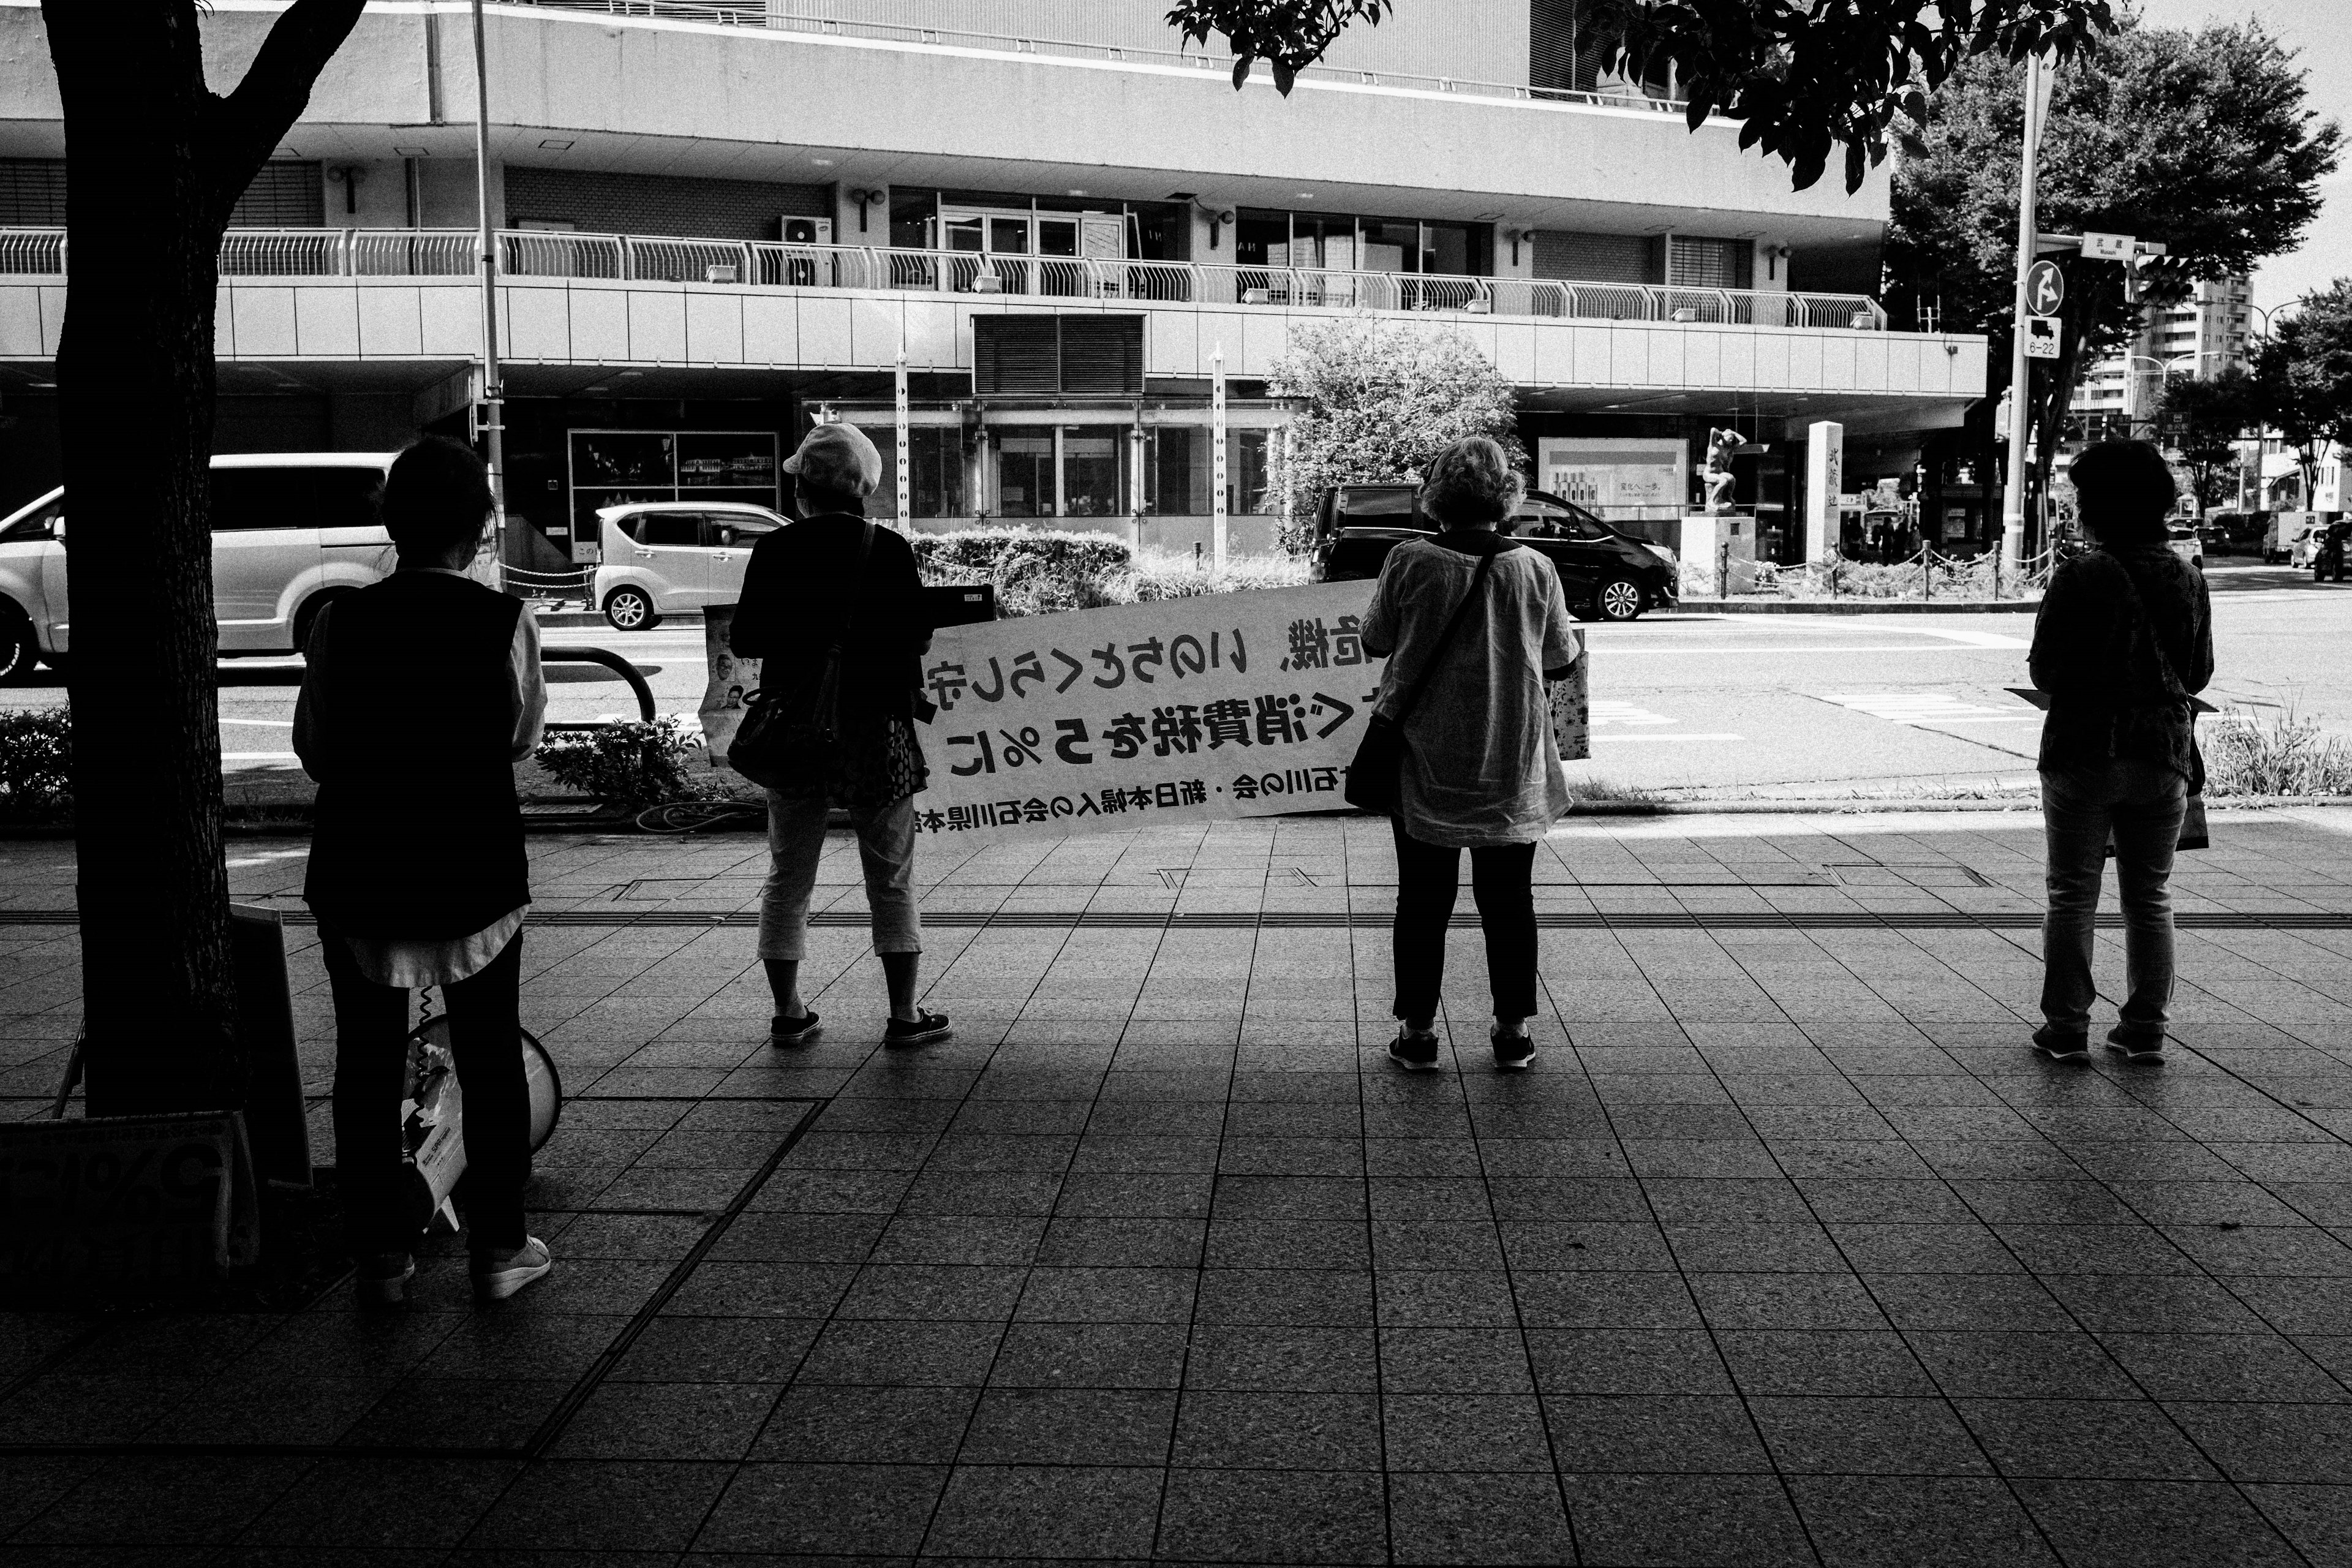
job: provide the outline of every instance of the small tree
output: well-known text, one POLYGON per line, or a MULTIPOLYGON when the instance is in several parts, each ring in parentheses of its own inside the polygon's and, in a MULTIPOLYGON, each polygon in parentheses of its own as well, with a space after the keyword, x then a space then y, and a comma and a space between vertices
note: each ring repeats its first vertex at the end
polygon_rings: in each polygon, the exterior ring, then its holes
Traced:
POLYGON ((2261 422, 2255 405, 2255 381, 2243 369, 2232 364, 2212 378, 2181 378, 2166 384, 2159 410, 2159 428, 2167 444, 2177 449, 2180 464, 2189 470, 2193 493, 2200 510, 2235 493, 2236 442, 2261 422))
POLYGON ((2300 300, 2297 313, 2280 321, 2272 334, 2257 344, 2250 392, 2254 415, 2298 452, 2306 507, 2313 490, 2317 462, 2326 446, 2352 447, 2352 278, 2344 278, 2300 300))
POLYGON ((1421 467, 1454 441, 1478 435, 1498 440, 1516 463, 1526 459, 1517 436, 1513 384, 1458 329, 1432 330, 1360 316, 1297 327, 1267 379, 1269 395, 1302 402, 1289 431, 1289 458, 1277 481, 1288 497, 1293 526, 1285 546, 1296 549, 1326 488, 1339 484, 1418 479, 1421 467))

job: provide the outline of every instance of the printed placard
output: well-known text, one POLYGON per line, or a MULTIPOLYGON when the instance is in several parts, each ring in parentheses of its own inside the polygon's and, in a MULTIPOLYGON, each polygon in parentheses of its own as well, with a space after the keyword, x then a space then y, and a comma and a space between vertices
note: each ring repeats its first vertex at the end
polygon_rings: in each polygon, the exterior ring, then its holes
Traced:
POLYGON ((925 694, 938 711, 918 730, 930 771, 929 786, 915 799, 919 832, 973 843, 1340 807, 1347 769, 1361 739, 1385 662, 1363 649, 1360 627, 1375 584, 1361 581, 1200 596, 940 629, 922 664, 925 694))

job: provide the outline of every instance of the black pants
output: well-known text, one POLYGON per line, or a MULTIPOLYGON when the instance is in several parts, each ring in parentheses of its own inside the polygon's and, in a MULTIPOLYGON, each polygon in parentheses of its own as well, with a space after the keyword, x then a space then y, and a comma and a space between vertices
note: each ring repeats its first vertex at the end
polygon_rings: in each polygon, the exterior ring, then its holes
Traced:
MULTIPOLYGON (((334 1000, 338 1035, 333 1104, 339 1183, 352 1246, 357 1252, 414 1251, 426 1219, 404 1163, 399 1110, 404 1087, 408 991, 367 980, 339 937, 322 931, 322 945, 334 1000)), ((518 1248, 527 1240, 521 1194, 530 1173, 529 1099, 520 1038, 519 984, 522 934, 518 931, 497 958, 476 974, 441 988, 447 1009, 451 1046, 462 1094, 463 1138, 467 1165, 458 1193, 473 1248, 518 1248)))
MULTIPOLYGON (((1429 845, 1409 837, 1401 818, 1391 817, 1400 879, 1392 934, 1396 998, 1392 1012, 1398 1018, 1417 1023, 1433 1017, 1441 999, 1446 933, 1458 890, 1460 849, 1429 845)), ((1537 941, 1531 887, 1534 843, 1471 848, 1473 891, 1484 931, 1495 1017, 1516 1020, 1536 1015, 1537 941)))

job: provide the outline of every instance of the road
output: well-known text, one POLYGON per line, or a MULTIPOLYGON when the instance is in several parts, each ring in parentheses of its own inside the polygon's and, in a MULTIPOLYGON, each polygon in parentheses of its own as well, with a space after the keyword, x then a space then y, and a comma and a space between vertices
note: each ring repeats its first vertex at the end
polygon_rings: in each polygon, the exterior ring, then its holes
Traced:
MULTIPOLYGON (((2030 783, 2040 716, 2006 688, 2024 685, 2032 618, 2017 614, 1877 616, 1669 616, 1621 626, 1591 626, 1595 757, 1570 769, 1579 782, 1714 794, 1942 793, 2030 783)), ((2267 712, 2288 707, 2352 734, 2352 584, 2319 584, 2288 570, 2218 564, 2208 574, 2213 588, 2219 674, 2209 697, 2220 706, 2267 712)), ((226 770, 292 769, 289 738, 299 659, 225 661, 220 702, 226 770)), ((603 627, 550 628, 547 646, 600 646, 624 654, 647 677, 660 711, 692 715, 704 684, 703 630, 698 625, 677 625, 625 635, 603 627)), ((576 721, 635 716, 629 689, 608 672, 583 664, 551 667, 551 719, 576 721)), ((0 707, 44 706, 63 700, 63 686, 43 672, 27 684, 0 688, 0 707)))

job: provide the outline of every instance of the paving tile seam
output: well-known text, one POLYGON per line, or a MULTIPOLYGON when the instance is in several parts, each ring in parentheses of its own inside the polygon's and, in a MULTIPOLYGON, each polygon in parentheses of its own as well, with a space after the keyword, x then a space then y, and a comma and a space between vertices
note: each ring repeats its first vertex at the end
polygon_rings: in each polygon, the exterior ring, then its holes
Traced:
MULTIPOLYGON (((2105 1342, 2090 1327, 2075 1306, 2043 1284, 2042 1288, 2077 1332, 2087 1337, 2091 1343, 2097 1346, 2100 1356, 2139 1394, 2141 1399, 2154 1405, 2164 1421, 2200 1460, 2207 1465, 2257 1518, 2266 1518, 2245 1489, 2245 1484, 2233 1477, 2227 1466, 2218 1462, 2207 1447, 2187 1426, 2174 1411, 2158 1400, 2140 1375, 2132 1371, 2105 1342)), ((2042 1521, 2028 1505, 2027 1500, 2016 1484, 2016 1479, 2005 1472, 1995 1458, 1982 1434, 1968 1422, 1958 1405, 1958 1398, 1947 1389, 1944 1379, 1939 1376, 1913 1342, 1911 1332, 1897 1327, 1896 1333, 1920 1372, 1953 1416, 1969 1434, 1970 1441, 1994 1475, 1998 1476, 2048 1551, 2063 1561, 2063 1555, 2042 1521)), ((2042 1285, 2043 1277, 2017 1248, 2011 1239, 1986 1216, 1982 1208, 1948 1175, 1937 1171, 1934 1177, 1993 1238, 1994 1242, 2023 1273, 2026 1278, 2042 1285)), ((1831 1245, 1845 1263, 1849 1273, 1862 1281, 1863 1289, 1882 1314, 1891 1324, 1895 1320, 1868 1278, 1857 1268, 1845 1245, 1822 1219, 1811 1195, 1797 1186, 1799 1198, 1816 1223, 1829 1234, 1831 1245)), ((2061 1157, 2075 1166, 2084 1177, 2097 1184, 2145 1222, 2154 1224, 2132 1204, 2128 1190, 2120 1190, 2085 1167, 2066 1144, 2044 1133, 2038 1141, 2047 1143, 2061 1157)), ((2284 1337, 2282 1330, 2225 1279, 2217 1276, 2199 1259, 2183 1252, 2195 1275, 2210 1282, 2276 1333, 2284 1337)), ((1990 1093, 2008 1103, 1995 1086, 1960 1057, 1953 1056, 1954 1059, 1965 1073, 1985 1087, 1990 1093)), ((1789 1180, 1794 1184, 1778 1153, 1767 1143, 1767 1154, 1783 1180, 1789 1180)), ((1914 1142, 1904 1134, 1898 1125, 1896 1131, 1898 1139, 1908 1148, 1914 1142)), ((1832 1059, 1832 1066, 1852 1083, 1852 1076, 1832 1059)), ((1720 1080, 1720 1072, 1710 1061, 1707 1069, 1720 1080)), ((2273 1527, 2273 1531, 2283 1542, 2286 1537, 2273 1527)), ((2258 1181, 2254 1184, 2268 1193, 2269 1187, 2258 1181)), ((1804 1517, 1800 1510, 1799 1515, 1801 1525, 1804 1517)), ((1733 1381, 1736 1388, 1738 1381, 1735 1373, 1733 1381)), ((1919 1152, 1913 1147, 1915 1157, 1919 1152)), ((2229 1073, 2225 1066, 2220 1069, 2229 1073)), ((1857 980, 1864 978, 1856 973, 1857 980)))
MULTIPOLYGON (((1924 930, 2039 931, 2041 910, 1681 910, 1537 911, 1536 924, 1547 930, 1924 930)), ((923 923, 943 929, 1015 931, 1061 929, 1165 931, 1387 929, 1393 914, 1386 910, 1153 912, 1103 910, 923 910, 923 923)), ((536 912, 526 919, 528 928, 628 930, 757 928, 757 911, 572 911, 536 912)), ((2175 911, 2177 931, 2352 931, 2352 911, 2303 910, 2263 912, 2220 910, 2175 911)), ((79 915, 68 910, 0 910, 0 927, 75 927, 79 915)), ((818 911, 809 917, 812 928, 865 929, 871 921, 864 911, 818 911)), ((2121 915, 2102 910, 2096 922, 2100 930, 2123 930, 2121 915)), ((282 911, 289 928, 315 925, 308 911, 282 911)), ((1456 913, 1448 929, 1480 930, 1475 914, 1456 913)))

